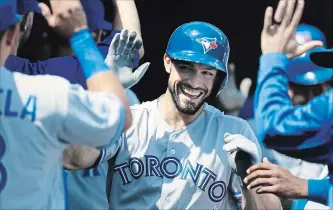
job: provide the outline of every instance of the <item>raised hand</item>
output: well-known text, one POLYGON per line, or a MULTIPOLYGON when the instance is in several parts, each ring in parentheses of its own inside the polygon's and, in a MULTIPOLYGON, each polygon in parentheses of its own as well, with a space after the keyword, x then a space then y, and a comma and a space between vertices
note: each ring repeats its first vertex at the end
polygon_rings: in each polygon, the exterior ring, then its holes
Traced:
POLYGON ((130 34, 128 30, 124 29, 121 33, 116 34, 111 43, 108 54, 104 62, 113 70, 117 73, 118 78, 121 82, 125 88, 129 88, 135 85, 143 76, 149 67, 150 63, 145 63, 139 67, 133 72, 133 67, 134 63, 139 51, 142 46, 142 40, 136 38, 137 34, 133 30, 130 34))
POLYGON ((300 45, 296 42, 295 32, 298 25, 302 16, 303 11, 304 7, 304 0, 280 0, 277 8, 273 17, 273 7, 268 7, 265 12, 264 25, 261 36, 261 46, 262 54, 270 53, 275 52, 281 52, 286 54, 289 58, 293 58, 301 55, 312 48, 321 46, 324 44, 320 41, 311 41, 304 44, 300 45))
POLYGON ((240 85, 240 89, 237 88, 235 78, 235 64, 232 63, 228 65, 228 82, 226 86, 221 92, 218 96, 219 101, 222 105, 226 112, 235 111, 237 111, 241 109, 248 96, 250 88, 252 84, 252 80, 250 78, 246 78, 241 81, 240 85))
POLYGON ((39 6, 41 10, 42 14, 48 23, 48 25, 56 30, 58 34, 64 37, 68 38, 78 31, 88 28, 87 23, 86 16, 82 7, 80 0, 72 0, 66 1, 54 0, 50 0, 50 3, 53 13, 51 13, 51 9, 44 3, 40 3, 39 6))

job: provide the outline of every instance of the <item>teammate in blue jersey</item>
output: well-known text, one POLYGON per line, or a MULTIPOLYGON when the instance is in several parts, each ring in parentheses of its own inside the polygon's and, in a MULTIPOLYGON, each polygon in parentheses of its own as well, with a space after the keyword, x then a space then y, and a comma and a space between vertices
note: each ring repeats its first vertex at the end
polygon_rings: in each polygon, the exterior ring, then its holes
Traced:
MULTIPOLYGON (((6 0, 0 0, 0 32, 1 36, 0 61, 1 96, 0 101, 1 108, 0 147, 1 155, 0 174, 0 209, 64 209, 64 202, 62 172, 62 152, 69 143, 97 146, 108 144, 113 144, 112 137, 116 137, 131 125, 131 114, 128 110, 128 105, 124 90, 120 82, 104 63, 104 59, 99 53, 87 28, 84 12, 79 1, 71 1, 61 2, 54 0, 50 2, 53 14, 45 4, 41 4, 42 11, 50 26, 54 28, 65 37, 70 37, 71 44, 83 67, 83 71, 87 79, 88 88, 95 92, 87 92, 77 85, 70 85, 69 82, 59 77, 51 76, 28 76, 16 72, 12 73, 3 66, 9 54, 13 49, 18 38, 20 16, 16 15, 16 1, 6 0), (86 51, 95 58, 86 59, 86 51), (103 91, 111 93, 101 93, 103 91)), ((130 50, 122 53, 121 57, 128 57, 127 66, 132 63, 140 46, 140 40, 134 42, 135 34, 133 34, 129 40, 125 42, 126 46, 135 46, 130 50)))
MULTIPOLYGON (((260 60, 260 67, 258 75, 257 89, 255 95, 255 115, 257 127, 258 138, 264 145, 287 155, 308 161, 317 163, 326 164, 330 167, 333 162, 332 132, 333 118, 333 88, 329 88, 326 92, 314 98, 304 105, 293 106, 288 93, 288 78, 286 72, 286 68, 291 59, 295 58, 312 49, 323 45, 322 41, 310 41, 303 44, 299 45, 294 34, 301 18, 304 6, 304 0, 280 0, 279 4, 275 13, 273 23, 273 11, 271 7, 267 8, 265 15, 264 27, 262 33, 261 40, 262 56, 260 60), (297 6, 294 13, 296 2, 297 6)), ((323 48, 317 51, 325 51, 323 48)))
MULTIPOLYGON (((313 48, 322 46, 322 42, 318 41, 311 41, 299 46, 295 39, 288 33, 291 29, 295 30, 297 26, 295 23, 300 17, 304 6, 304 1, 300 0, 292 24, 287 26, 281 27, 282 32, 271 35, 267 34, 267 28, 263 29, 262 42, 263 54, 261 58, 255 101, 255 110, 257 122, 258 139, 268 147, 289 155, 313 162, 327 164, 331 164, 333 159, 331 148, 332 132, 331 134, 333 116, 332 105, 333 89, 331 88, 319 96, 314 98, 304 105, 297 106, 293 106, 288 95, 288 79, 285 72, 291 58, 296 57, 313 48), (272 45, 271 42, 276 42, 283 34, 284 32, 291 37, 290 40, 283 40, 279 41, 282 46, 272 45)), ((288 1, 288 7, 293 7, 294 1, 288 1)), ((291 19, 290 14, 284 17, 291 19)), ((272 9, 268 9, 267 16, 272 9)), ((281 2, 286 2, 281 0, 280 5, 284 5, 281 2)), ((274 27, 279 27, 275 24, 274 27)))
MULTIPOLYGON (((104 185, 106 181, 107 171, 107 162, 97 168, 84 170, 79 170, 71 172, 65 174, 67 178, 68 200, 70 209, 80 209, 84 208, 93 209, 104 209, 108 206, 104 185)), ((85 78, 79 63, 77 57, 73 56, 60 57, 34 63, 30 63, 29 60, 10 55, 6 62, 6 67, 13 71, 16 71, 31 75, 47 74, 60 76, 68 80, 73 84, 79 84, 85 88, 87 87, 85 78)), ((98 0, 94 1, 88 0, 83 0, 82 3, 87 16, 89 28, 93 35, 95 41, 100 41, 100 35, 101 29, 105 30, 109 30, 111 26, 104 19, 104 8, 102 2, 98 0)), ((127 1, 124 3, 120 2, 116 2, 116 15, 114 27, 117 29, 124 27, 139 29, 140 27, 137 22, 139 21, 135 19, 137 12, 134 1, 127 1)), ((133 74, 131 69, 127 69, 130 71, 125 71, 117 72, 117 75, 121 75, 122 83, 126 88, 126 92, 130 105, 139 103, 137 97, 129 88, 138 82, 145 72, 139 69, 133 74)), ((22 0, 18 6, 19 11, 27 18, 33 15, 32 12, 39 12, 36 0, 22 0)), ((109 46, 115 34, 121 31, 115 30, 102 42, 98 43, 98 47, 105 58, 108 52, 109 46)), ((21 32, 23 37, 28 38, 32 23, 31 21, 21 22, 21 28, 26 30, 21 32)), ((139 62, 139 56, 137 56, 133 67, 137 67, 139 62)), ((141 58, 143 56, 141 47, 139 52, 141 58)), ((61 50, 71 54, 70 50, 61 50)), ((139 30, 138 35, 142 32, 139 30)), ((106 63, 110 64, 106 59, 106 63)), ((20 42, 19 45, 24 44, 20 42)))

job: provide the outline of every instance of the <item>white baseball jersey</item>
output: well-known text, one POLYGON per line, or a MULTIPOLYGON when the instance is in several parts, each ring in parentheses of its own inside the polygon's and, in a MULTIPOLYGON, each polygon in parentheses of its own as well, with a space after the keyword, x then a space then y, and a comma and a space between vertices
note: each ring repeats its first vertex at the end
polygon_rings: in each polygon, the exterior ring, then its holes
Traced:
POLYGON ((64 195, 62 169, 62 153, 68 143, 100 146, 118 142, 111 140, 113 136, 119 138, 124 125, 125 117, 124 108, 119 99, 110 94, 102 93, 93 93, 85 91, 79 85, 71 85, 65 79, 54 76, 29 76, 18 73, 14 73, 2 68, 0 72, 0 137, 0 209, 64 209, 64 195))
MULTIPOLYGON (((69 208, 73 210, 92 209, 107 209, 109 205, 106 194, 106 184, 108 168, 108 163, 104 162, 96 168, 83 170, 69 171, 67 173, 67 186, 68 192, 69 208)), ((131 89, 126 89, 126 94, 130 105, 141 104, 135 93, 131 89)))
POLYGON ((240 134, 255 142, 260 152, 260 147, 254 134, 246 121, 236 117, 228 116, 206 103, 202 112, 196 120, 180 130, 174 130, 164 121, 158 109, 158 100, 131 107, 133 118, 132 126, 113 147, 109 147, 105 159, 113 158, 109 161, 112 173, 108 173, 109 185, 109 209, 218 209, 236 209, 240 196, 241 188, 231 190, 231 186, 240 186, 240 183, 231 183, 232 172, 228 162, 227 154, 223 149, 225 133, 240 134))

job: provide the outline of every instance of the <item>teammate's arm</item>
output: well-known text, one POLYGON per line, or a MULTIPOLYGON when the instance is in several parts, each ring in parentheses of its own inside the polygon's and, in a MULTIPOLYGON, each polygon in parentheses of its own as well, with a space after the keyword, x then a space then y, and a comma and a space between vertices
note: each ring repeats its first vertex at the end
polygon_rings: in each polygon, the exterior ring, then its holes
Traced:
MULTIPOLYGON (((258 194, 256 191, 259 189, 248 189, 246 183, 241 183, 242 187, 241 189, 242 193, 243 209, 282 209, 280 199, 276 196, 273 194, 258 194)), ((247 122, 244 122, 244 126, 241 132, 241 135, 245 137, 249 140, 255 143, 256 146, 259 153, 260 161, 262 157, 260 145, 256 137, 251 128, 247 122)), ((241 179, 245 179, 245 175, 242 175, 241 179)), ((239 147, 241 147, 240 144, 239 147)))
MULTIPOLYGON (((142 39, 140 21, 139 16, 136 5, 134 0, 129 0, 125 1, 121 0, 113 0, 113 2, 115 6, 116 14, 115 18, 113 22, 113 28, 114 30, 118 30, 127 29, 131 31, 135 31, 138 35, 138 37, 142 39)), ((142 58, 144 54, 144 48, 142 47, 139 52, 140 58, 142 58)))
POLYGON ((264 158, 263 162, 252 166, 248 170, 248 175, 245 179, 245 182, 248 186, 251 189, 259 187, 257 192, 261 194, 270 193, 274 194, 280 197, 288 199, 306 199, 312 201, 321 203, 327 205, 328 198, 329 194, 329 178, 317 180, 310 179, 308 180, 297 177, 291 174, 288 169, 281 168, 281 167, 275 164, 270 163, 267 158, 264 158))
POLYGON ((326 164, 331 158, 329 142, 332 134, 330 132, 332 124, 333 112, 332 102, 333 98, 333 89, 329 90, 320 96, 315 98, 305 105, 301 106, 293 106, 288 95, 288 82, 285 70, 290 58, 294 58, 315 47, 323 45, 320 41, 313 41, 300 45, 296 41, 294 34, 301 18, 304 6, 304 0, 298 0, 297 6, 294 11, 296 1, 283 1, 281 0, 275 13, 274 18, 274 22, 279 22, 282 24, 275 24, 273 21, 273 9, 268 7, 265 14, 265 19, 261 39, 262 56, 259 70, 257 87, 255 95, 255 115, 259 140, 264 142, 266 146, 288 155, 310 161, 319 161, 326 164))
MULTIPOLYGON (((130 127, 132 119, 128 104, 127 98, 124 89, 114 73, 107 67, 93 40, 91 35, 87 29, 86 17, 81 4, 79 0, 68 1, 66 3, 55 0, 51 0, 50 4, 52 7, 52 14, 49 7, 45 4, 41 2, 40 6, 43 15, 47 21, 50 27, 54 28, 59 34, 66 38, 70 37, 70 42, 73 50, 77 56, 79 61, 82 66, 84 74, 87 80, 88 89, 97 93, 86 93, 78 87, 72 86, 68 91, 69 98, 65 115, 65 121, 61 129, 59 137, 65 140, 74 139, 80 135, 75 136, 73 133, 77 134, 77 128, 81 125, 83 129, 88 129, 88 131, 81 131, 84 133, 94 129, 89 129, 100 122, 99 131, 103 131, 103 127, 106 126, 101 135, 97 135, 100 143, 107 144, 113 136, 102 136, 112 133, 108 126, 118 129, 121 125, 116 121, 111 119, 110 114, 116 114, 116 117, 124 117, 122 113, 125 108, 125 124, 124 129, 130 127), (84 110, 82 116, 75 116, 72 114, 80 110, 84 110), (89 114, 96 118, 91 122, 83 122, 90 119, 89 114), (100 92, 106 92, 114 94, 112 95, 107 95, 100 92), (105 96, 105 100, 96 100, 105 96), (116 106, 116 110, 112 110, 112 106, 116 106), (89 123, 93 124, 89 127, 84 125, 89 125, 89 123), (85 102, 76 104, 75 102, 85 102), (102 104, 97 103, 102 101, 102 104)), ((82 143, 86 143, 84 140, 82 143)))
MULTIPOLYGON (((43 61, 31 62, 27 59, 26 59, 11 55, 6 61, 5 66, 9 70, 23 73, 29 75, 33 75, 48 74, 63 77, 69 81, 73 84, 79 84, 86 89, 87 85, 86 83, 86 79, 83 74, 81 66, 76 56, 69 56, 53 58, 43 61)), ((115 35, 121 31, 112 31, 110 35, 104 40, 102 42, 97 44, 97 46, 105 59, 107 56, 110 44, 115 35)), ((135 68, 138 64, 139 60, 138 58, 134 65, 135 68)))
POLYGON ((98 165, 98 160, 101 156, 101 151, 93 147, 87 146, 80 146, 70 145, 63 153, 63 167, 67 170, 71 170, 86 169, 91 168, 98 165))

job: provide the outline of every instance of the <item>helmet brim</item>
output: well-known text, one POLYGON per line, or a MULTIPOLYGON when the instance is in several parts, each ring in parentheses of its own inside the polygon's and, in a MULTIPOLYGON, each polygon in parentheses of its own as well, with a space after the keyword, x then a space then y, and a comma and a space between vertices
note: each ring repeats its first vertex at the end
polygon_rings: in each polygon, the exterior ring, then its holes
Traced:
POLYGON ((326 68, 333 68, 333 49, 323 49, 323 50, 315 52, 313 52, 310 54, 310 58, 312 62, 319 66, 326 68))

